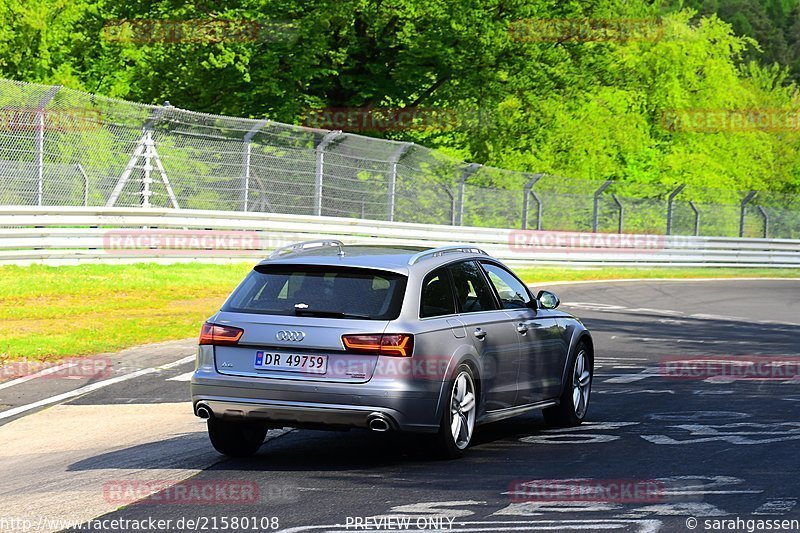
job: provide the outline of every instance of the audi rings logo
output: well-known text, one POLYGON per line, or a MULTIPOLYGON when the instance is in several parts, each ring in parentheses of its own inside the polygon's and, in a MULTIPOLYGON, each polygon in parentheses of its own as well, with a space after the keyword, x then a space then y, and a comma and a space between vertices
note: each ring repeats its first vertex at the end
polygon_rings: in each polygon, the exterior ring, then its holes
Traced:
POLYGON ((276 339, 280 341, 293 341, 298 342, 302 341, 305 337, 305 333, 301 331, 281 330, 276 333, 276 339))

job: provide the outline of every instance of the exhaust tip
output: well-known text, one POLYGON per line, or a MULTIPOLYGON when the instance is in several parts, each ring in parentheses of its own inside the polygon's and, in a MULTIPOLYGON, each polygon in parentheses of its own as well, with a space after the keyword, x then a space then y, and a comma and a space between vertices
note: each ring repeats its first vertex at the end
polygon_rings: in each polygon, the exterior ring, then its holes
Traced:
POLYGON ((207 420, 212 418, 212 411, 205 405, 200 404, 196 409, 196 415, 202 419, 207 420))
POLYGON ((370 430, 377 432, 385 432, 391 430, 391 425, 389 421, 386 416, 378 413, 375 413, 369 416, 368 422, 368 426, 370 430))

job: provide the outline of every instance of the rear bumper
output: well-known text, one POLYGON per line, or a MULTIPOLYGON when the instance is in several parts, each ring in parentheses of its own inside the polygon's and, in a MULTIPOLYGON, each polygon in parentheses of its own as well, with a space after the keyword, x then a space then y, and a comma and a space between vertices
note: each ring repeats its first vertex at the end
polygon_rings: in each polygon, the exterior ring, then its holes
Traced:
POLYGON ((314 427, 334 429, 367 428, 371 418, 378 416, 386 418, 392 430, 429 433, 438 431, 441 414, 439 400, 443 384, 431 381, 393 381, 352 384, 308 382, 223 376, 218 374, 196 372, 191 381, 192 402, 195 415, 199 405, 205 405, 214 416, 225 419, 258 422, 277 427, 314 427))

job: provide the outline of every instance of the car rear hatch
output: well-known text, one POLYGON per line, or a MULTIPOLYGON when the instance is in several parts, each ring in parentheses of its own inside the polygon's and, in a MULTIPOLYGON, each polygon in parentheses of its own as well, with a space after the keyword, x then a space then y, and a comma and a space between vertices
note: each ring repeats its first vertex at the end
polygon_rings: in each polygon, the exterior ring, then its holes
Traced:
POLYGON ((398 316, 405 290, 406 276, 381 270, 337 266, 301 265, 258 266, 238 287, 212 321, 215 325, 242 330, 236 342, 213 342, 216 368, 220 374, 246 377, 360 383, 368 382, 372 377, 379 357, 378 353, 353 353, 344 346, 343 335, 383 335, 392 320, 398 316))

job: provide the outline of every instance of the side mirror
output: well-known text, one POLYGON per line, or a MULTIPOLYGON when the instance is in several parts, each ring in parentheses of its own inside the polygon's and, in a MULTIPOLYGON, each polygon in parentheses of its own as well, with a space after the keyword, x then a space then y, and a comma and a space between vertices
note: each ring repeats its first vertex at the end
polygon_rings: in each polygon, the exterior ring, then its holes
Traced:
POLYGON ((545 290, 540 290, 537 296, 537 299, 541 307, 545 309, 555 309, 560 305, 560 301, 558 297, 553 293, 545 290))

